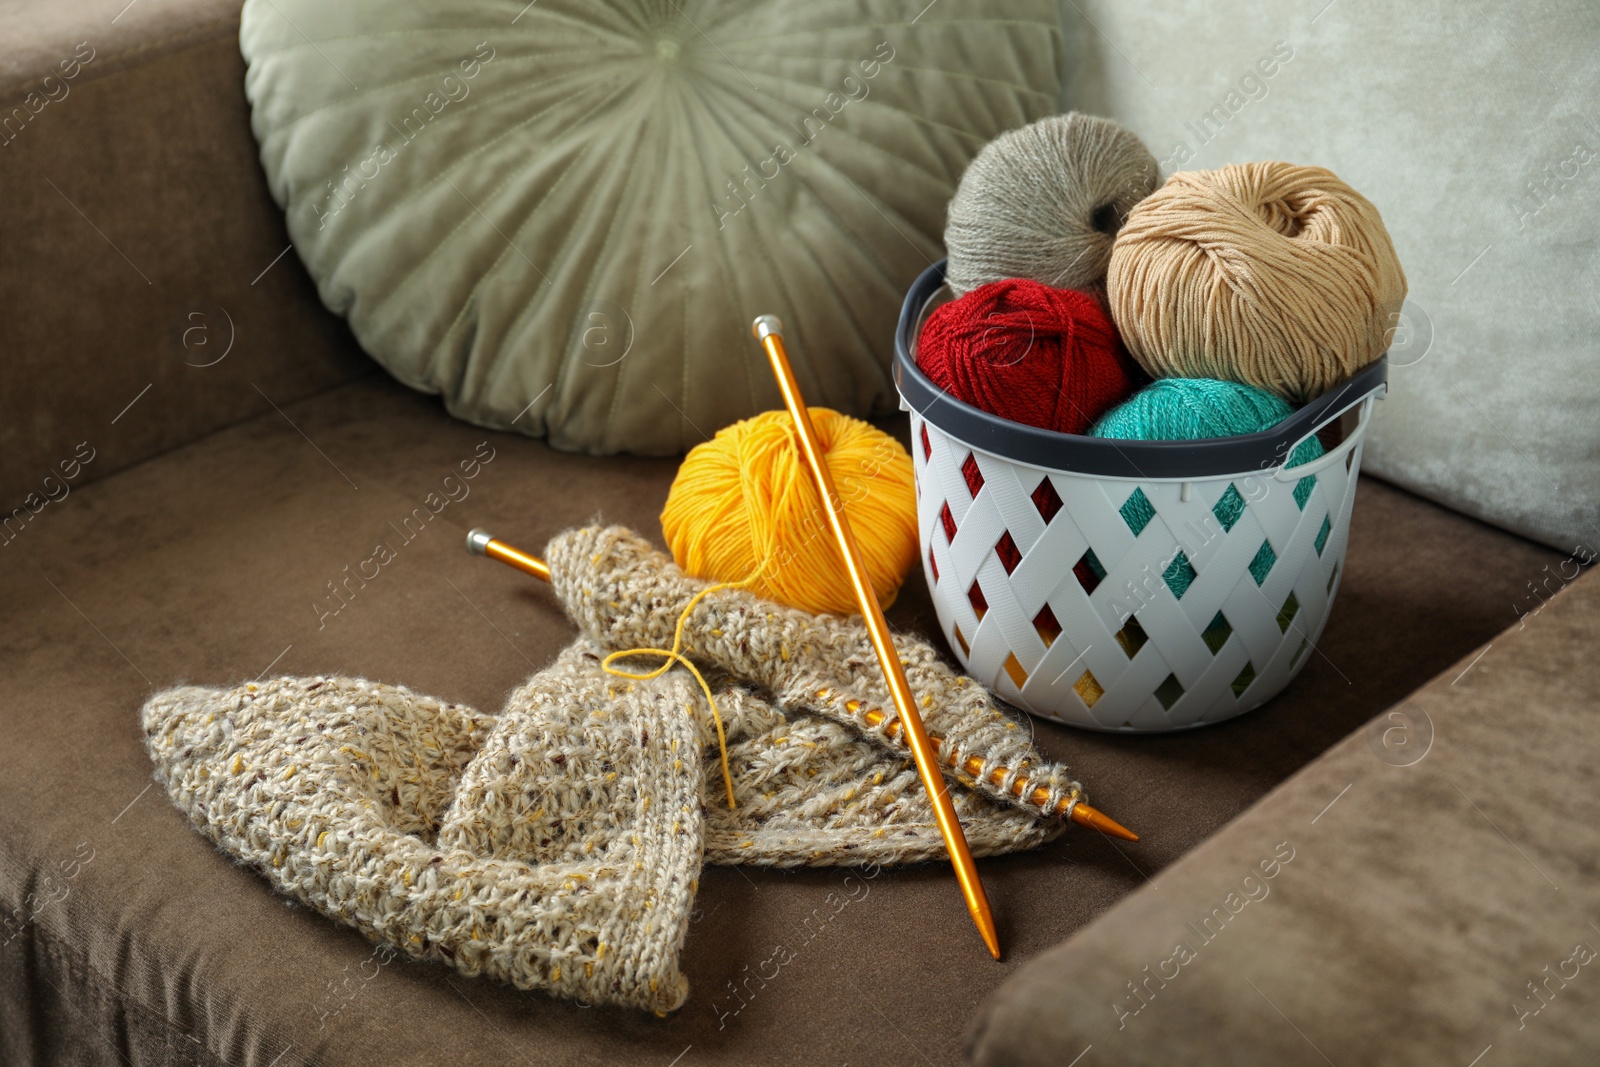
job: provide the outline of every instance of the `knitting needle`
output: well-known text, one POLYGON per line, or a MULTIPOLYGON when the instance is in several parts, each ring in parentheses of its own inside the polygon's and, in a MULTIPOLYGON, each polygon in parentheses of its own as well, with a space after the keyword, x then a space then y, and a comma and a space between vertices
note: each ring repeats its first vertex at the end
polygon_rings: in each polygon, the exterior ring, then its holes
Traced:
MULTIPOLYGON (((1051 793, 1046 787, 1035 787, 1029 794, 1030 780, 1026 775, 1018 775, 1009 789, 1014 797, 1027 797, 1027 802, 1051 815, 1064 815, 1074 822, 1114 837, 1138 842, 1138 835, 1078 798, 1076 793, 1061 798, 1052 809, 1046 809, 1051 793)), ((479 528, 469 532, 467 543, 469 552, 490 557, 547 582, 551 581, 549 567, 545 562, 492 537, 486 530, 479 528)), ((877 708, 862 709, 861 702, 851 699, 844 705, 848 712, 859 717, 868 728, 878 727, 888 716, 877 708)), ((972 778, 982 775, 984 762, 980 756, 970 756, 961 769, 972 778)), ((1006 766, 996 766, 988 774, 991 784, 1000 785, 1012 772, 1006 766)), ((890 739, 905 743, 900 723, 897 719, 886 727, 885 732, 890 739)), ((927 738, 936 753, 944 744, 943 738, 931 733, 927 738)), ((818 700, 828 700, 831 694, 828 689, 817 692, 818 700)))
POLYGON ((856 595, 857 602, 903 727, 971 917, 995 960, 1002 957, 991 909, 928 736, 870 581, 866 576, 848 518, 823 457, 821 447, 785 351, 781 334, 782 325, 775 315, 762 315, 752 323, 752 332, 765 351, 795 427, 800 447, 856 595))
MULTIPOLYGON (((1051 794, 1047 787, 1039 786, 1029 791, 1031 780, 1020 773, 1009 788, 1014 797, 1027 797, 1027 802, 1049 814, 1066 816, 1072 821, 1108 835, 1131 841, 1138 841, 1140 836, 1078 798, 1081 794, 1073 793, 1059 799, 1053 808, 1046 808, 1051 794)), ((884 712, 875 708, 862 709, 858 700, 848 700, 844 706, 850 713, 859 717, 868 728, 877 728, 887 717, 884 712)), ((984 760, 975 754, 964 762, 962 769, 969 777, 977 778, 983 774, 984 760)), ((1011 772, 1007 767, 997 766, 987 775, 992 784, 1000 786, 1011 772)), ((886 726, 885 732, 891 739, 898 739, 901 723, 897 721, 886 726)), ((943 739, 931 733, 928 738, 936 753, 943 745, 943 739)), ((827 689, 817 693, 819 699, 826 700, 830 694, 827 689)))
POLYGON ((469 552, 487 556, 525 572, 548 583, 551 581, 551 573, 547 564, 542 560, 495 539, 483 528, 475 528, 468 535, 467 545, 469 552))

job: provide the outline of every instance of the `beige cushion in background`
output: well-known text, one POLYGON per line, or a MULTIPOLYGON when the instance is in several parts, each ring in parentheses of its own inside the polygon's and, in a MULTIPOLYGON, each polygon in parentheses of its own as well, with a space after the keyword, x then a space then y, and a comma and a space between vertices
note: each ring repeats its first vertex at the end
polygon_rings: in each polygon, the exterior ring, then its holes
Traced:
POLYGON ((1365 469, 1455 508, 1570 552, 1578 544, 1600 547, 1600 370, 1596 366, 1600 246, 1600 6, 1580 0, 1515 4, 1475 0, 1461 4, 1311 0, 1281 4, 1172 0, 1157 5, 1068 0, 1061 5, 1069 50, 1064 105, 1119 118, 1144 138, 1167 173, 1249 160, 1281 159, 1330 167, 1377 204, 1392 234, 1410 284, 1406 318, 1391 357, 1391 387, 1366 446, 1365 469))
POLYGON ((1013 0, 1000 18, 981 0, 932 4, 699 0, 644 5, 627 0, 456 0, 416 5, 363 0, 247 0, 241 30, 254 128, 274 196, 286 210, 290 235, 329 307, 347 316, 364 348, 406 385, 442 396, 453 415, 484 425, 542 435, 564 450, 680 452, 730 422, 782 404, 748 332, 757 313, 776 313, 787 323, 799 380, 810 402, 861 415, 894 410, 888 367, 895 321, 906 287, 938 254, 946 203, 967 161, 992 136, 1056 110, 1061 39, 1052 0, 1013 0))

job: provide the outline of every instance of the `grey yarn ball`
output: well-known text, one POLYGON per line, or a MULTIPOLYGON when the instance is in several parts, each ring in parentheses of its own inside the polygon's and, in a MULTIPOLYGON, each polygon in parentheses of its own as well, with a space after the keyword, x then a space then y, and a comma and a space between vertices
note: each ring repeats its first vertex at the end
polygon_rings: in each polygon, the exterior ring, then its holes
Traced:
POLYGON ((1109 119, 1072 112, 1006 132, 986 145, 969 165, 949 206, 945 236, 948 259, 946 282, 957 296, 1003 278, 1027 278, 1058 288, 1093 290, 1103 288, 1115 235, 1131 209, 1159 185, 1159 166, 1150 152, 1132 131, 1109 119))

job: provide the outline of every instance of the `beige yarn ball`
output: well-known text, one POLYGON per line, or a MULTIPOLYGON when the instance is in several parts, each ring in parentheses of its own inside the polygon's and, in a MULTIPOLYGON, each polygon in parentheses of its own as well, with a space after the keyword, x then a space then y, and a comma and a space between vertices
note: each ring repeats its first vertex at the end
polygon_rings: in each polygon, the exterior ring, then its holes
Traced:
POLYGON ((1003 134, 986 145, 968 166, 949 205, 945 238, 948 257, 946 282, 957 296, 1003 278, 1028 278, 1056 288, 1095 290, 1103 285, 1115 235, 1135 204, 1154 190, 1159 182, 1159 164, 1135 134, 1112 120, 1074 112, 1046 118, 1003 134))
POLYGON ((1125 344, 1142 367, 1154 377, 1219 378, 1258 386, 1297 403, 1319 395, 1381 356, 1406 294, 1407 282, 1389 235, 1375 206, 1327 169, 1279 162, 1261 162, 1176 174, 1134 208, 1114 243, 1107 279, 1109 304, 1125 344))

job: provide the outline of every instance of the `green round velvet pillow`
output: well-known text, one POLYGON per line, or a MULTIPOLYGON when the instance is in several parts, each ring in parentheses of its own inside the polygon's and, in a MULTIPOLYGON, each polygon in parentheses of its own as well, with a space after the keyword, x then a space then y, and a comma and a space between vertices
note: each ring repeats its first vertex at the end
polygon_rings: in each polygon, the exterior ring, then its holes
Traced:
POLYGON ((346 316, 364 348, 406 385, 442 396, 453 415, 488 426, 521 430, 572 451, 673 453, 694 445, 727 423, 782 404, 748 329, 756 314, 782 317, 807 401, 864 416, 893 408, 888 366, 898 306, 909 283, 939 252, 946 204, 968 160, 993 136, 1056 110, 1061 42, 1055 0, 1013 0, 1002 15, 986 0, 820 2, 725 0, 438 0, 245 0, 241 33, 254 128, 273 195, 286 212, 290 236, 330 308, 346 316))

